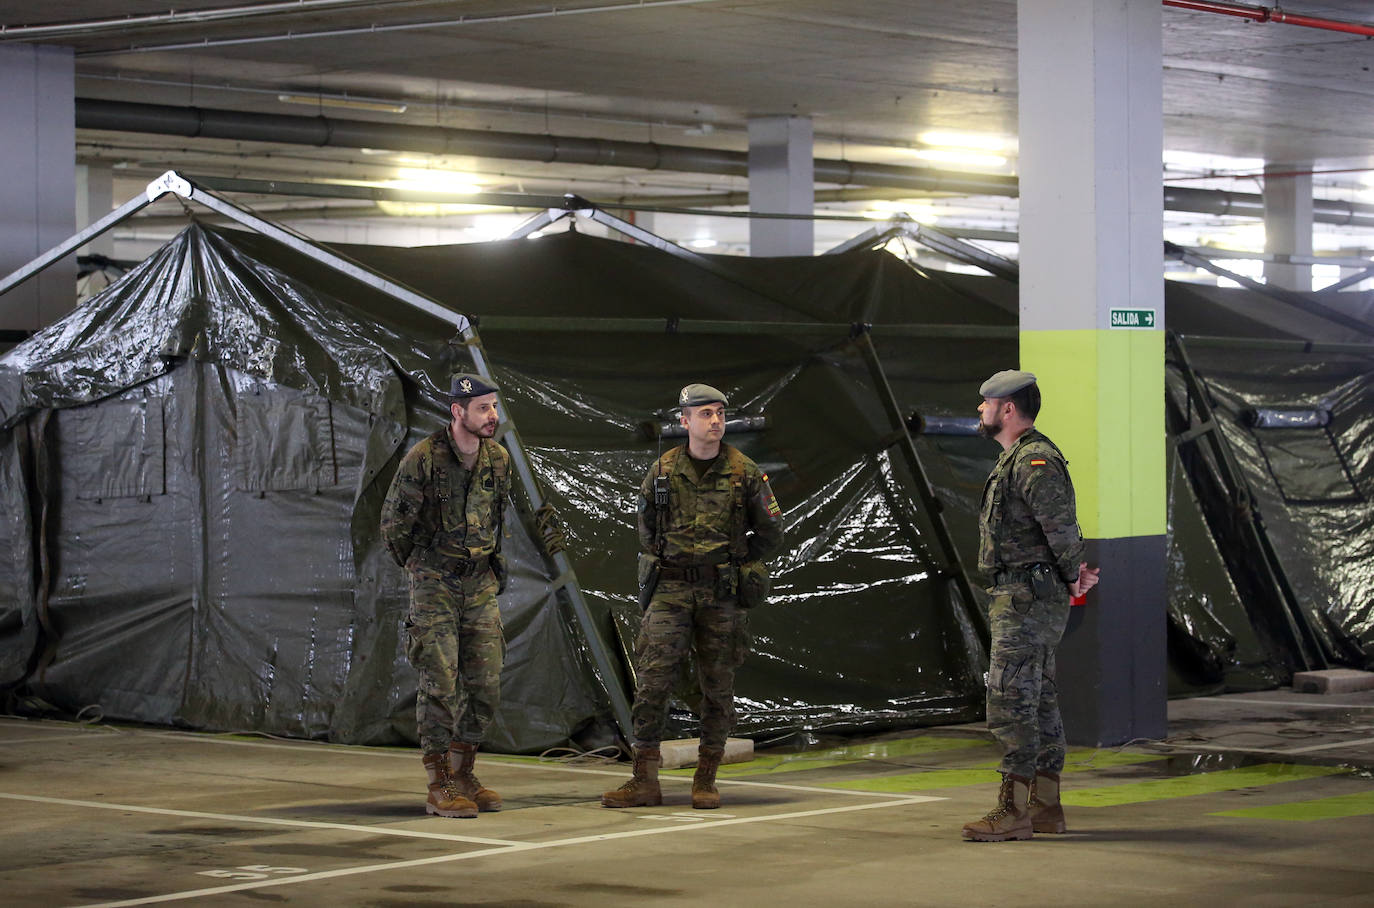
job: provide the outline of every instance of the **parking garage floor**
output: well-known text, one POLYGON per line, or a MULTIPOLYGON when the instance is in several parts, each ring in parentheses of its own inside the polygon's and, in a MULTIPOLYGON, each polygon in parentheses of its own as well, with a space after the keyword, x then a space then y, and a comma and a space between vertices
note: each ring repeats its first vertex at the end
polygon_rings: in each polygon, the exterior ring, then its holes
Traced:
POLYGON ((135 905, 184 902, 204 904, 601 906, 608 905, 1137 905, 1366 906, 1374 904, 1374 692, 1326 696, 1277 691, 1171 702, 1169 739, 1114 748, 1072 750, 1063 783, 1070 832, 1010 844, 962 842, 959 827, 992 807, 997 751, 981 725, 941 727, 758 751, 754 761, 722 768, 720 811, 690 809, 690 769, 663 773, 664 806, 614 811, 599 807, 599 794, 627 777, 625 765, 482 755, 477 766, 483 783, 503 793, 506 809, 467 820, 425 817, 423 771, 416 751, 53 721, 0 718, 0 901, 4 905, 135 905))

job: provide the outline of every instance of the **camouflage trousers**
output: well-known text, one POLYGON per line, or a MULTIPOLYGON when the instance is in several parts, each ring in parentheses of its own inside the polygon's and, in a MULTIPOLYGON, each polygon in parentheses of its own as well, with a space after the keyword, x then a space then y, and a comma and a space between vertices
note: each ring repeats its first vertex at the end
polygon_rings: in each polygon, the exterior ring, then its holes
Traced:
POLYGON ((1069 601, 1067 586, 1049 599, 1036 599, 1027 582, 1014 582, 990 588, 992 599, 989 613, 991 645, 987 695, 987 724, 1004 750, 999 770, 1031 779, 1037 770, 1060 773, 1065 761, 1065 741, 1055 678, 1055 651, 1068 621, 1069 601))
POLYGON ((422 750, 426 755, 446 752, 454 740, 476 744, 481 742, 499 704, 500 678, 506 647, 497 599, 497 579, 487 570, 462 579, 428 567, 410 572, 411 604, 407 622, 409 659, 419 676, 416 710, 417 728, 422 750))
POLYGON ((633 733, 636 743, 653 745, 661 742, 666 724, 668 703, 690 650, 694 652, 701 695, 701 744, 722 748, 735 723, 734 678, 749 649, 747 610, 741 609, 734 598, 718 598, 713 581, 662 581, 643 616, 636 647, 637 688, 632 711, 633 733))

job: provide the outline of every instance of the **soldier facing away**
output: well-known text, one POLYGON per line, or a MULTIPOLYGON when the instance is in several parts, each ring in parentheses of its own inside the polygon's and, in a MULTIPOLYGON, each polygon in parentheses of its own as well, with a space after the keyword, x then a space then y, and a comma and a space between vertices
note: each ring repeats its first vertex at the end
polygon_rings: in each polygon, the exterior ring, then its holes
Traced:
POLYGON ((505 589, 506 571, 501 549, 504 509, 509 489, 509 453, 493 439, 498 424, 497 389, 489 379, 464 373, 453 377, 449 424, 416 444, 402 459, 382 507, 381 528, 387 550, 409 576, 408 657, 418 673, 417 726, 428 783, 427 813, 445 817, 476 817, 478 812, 500 810, 501 797, 481 784, 472 772, 476 751, 496 711, 505 645, 497 595, 505 589))
POLYGON ((982 819, 963 826, 965 839, 990 842, 1032 838, 1033 832, 1062 833, 1067 829, 1059 795, 1059 782, 1066 752, 1055 678, 1055 651, 1067 623, 1070 597, 1080 595, 1097 584, 1099 572, 1080 560, 1085 549, 1076 516, 1075 494, 1063 453, 1033 425, 1040 408, 1040 393, 1032 372, 1003 370, 982 384, 979 433, 998 441, 1004 449, 984 487, 980 515, 979 568, 991 579, 989 616, 991 643, 987 695, 987 725, 1004 750, 998 805, 982 819))
POLYGON ((735 719, 733 692, 735 672, 748 651, 747 609, 766 598, 767 572, 762 562, 782 546, 782 514, 764 473, 739 450, 723 442, 726 396, 711 386, 694 383, 682 389, 678 399, 681 425, 687 430, 688 443, 664 453, 649 470, 641 486, 638 507, 640 601, 645 610, 636 646, 637 689, 632 710, 634 768, 630 781, 602 796, 603 807, 655 806, 663 802, 657 773, 670 693, 689 650, 694 648, 702 697, 699 756, 692 788, 692 807, 705 810, 720 806, 714 779, 735 719))

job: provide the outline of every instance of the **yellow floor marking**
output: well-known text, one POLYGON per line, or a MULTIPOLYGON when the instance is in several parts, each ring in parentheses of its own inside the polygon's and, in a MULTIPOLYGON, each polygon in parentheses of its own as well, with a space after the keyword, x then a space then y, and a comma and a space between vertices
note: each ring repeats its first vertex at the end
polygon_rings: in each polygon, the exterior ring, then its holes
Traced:
MULTIPOLYGON (((836 788, 849 790, 894 793, 976 785, 995 785, 999 780, 997 770, 1000 760, 979 762, 971 767, 955 769, 937 769, 903 774, 876 776, 818 783, 822 787, 836 788)), ((1071 749, 1067 754, 1064 770, 1066 774, 1158 761, 1168 759, 1161 755, 1129 753, 1109 750, 1071 749)))
POLYGON ((1063 804, 1080 807, 1106 807, 1191 796, 1306 779, 1349 772, 1346 768, 1275 763, 1269 763, 1233 769, 1205 772, 1184 776, 1143 781, 1090 789, 1065 789, 1062 795, 1063 804))
MULTIPOLYGON (((971 738, 946 738, 931 736, 868 743, 793 754, 760 756, 746 763, 721 765, 717 776, 724 778, 814 770, 850 764, 867 760, 877 760, 969 749, 986 746, 987 742, 971 738)), ((667 771, 667 774, 693 774, 694 768, 667 771)))
POLYGON ((1282 804, 1259 806, 1215 813, 1210 815, 1219 816, 1296 821, 1310 821, 1374 815, 1374 791, 1353 793, 1325 798, 1282 804))

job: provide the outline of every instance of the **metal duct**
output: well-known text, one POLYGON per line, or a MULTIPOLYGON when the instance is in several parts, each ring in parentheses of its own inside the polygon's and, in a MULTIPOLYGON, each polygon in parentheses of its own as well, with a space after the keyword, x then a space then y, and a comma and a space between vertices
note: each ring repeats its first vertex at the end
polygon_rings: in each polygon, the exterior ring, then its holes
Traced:
POLYGON ((1319 428, 1329 425, 1332 412, 1328 409, 1300 409, 1254 408, 1244 411, 1243 418, 1246 424, 1253 428, 1319 428))
POLYGON ((967 436, 979 436, 980 417, 924 415, 913 411, 906 419, 907 429, 913 434, 967 436))
MULTIPOLYGON (((748 152, 651 143, 426 126, 414 126, 316 116, 287 115, 78 98, 74 104, 77 128, 346 148, 383 148, 397 151, 567 163, 740 176, 748 176, 748 152)), ((815 182, 970 195, 1017 196, 1019 191, 1016 177, 838 160, 814 160, 815 182)), ((1166 186, 1163 206, 1169 210, 1263 218, 1262 195, 1166 186)), ((1313 199, 1313 217, 1316 222, 1374 227, 1374 205, 1313 199)))
MULTIPOLYGON (((398 151, 608 166, 748 176, 747 152, 649 143, 426 126, 412 126, 314 116, 271 114, 78 98, 75 103, 77 128, 334 147, 381 148, 398 151)), ((815 181, 974 195, 1015 196, 1018 184, 1014 177, 950 172, 930 168, 908 167, 833 160, 814 161, 815 181)))

